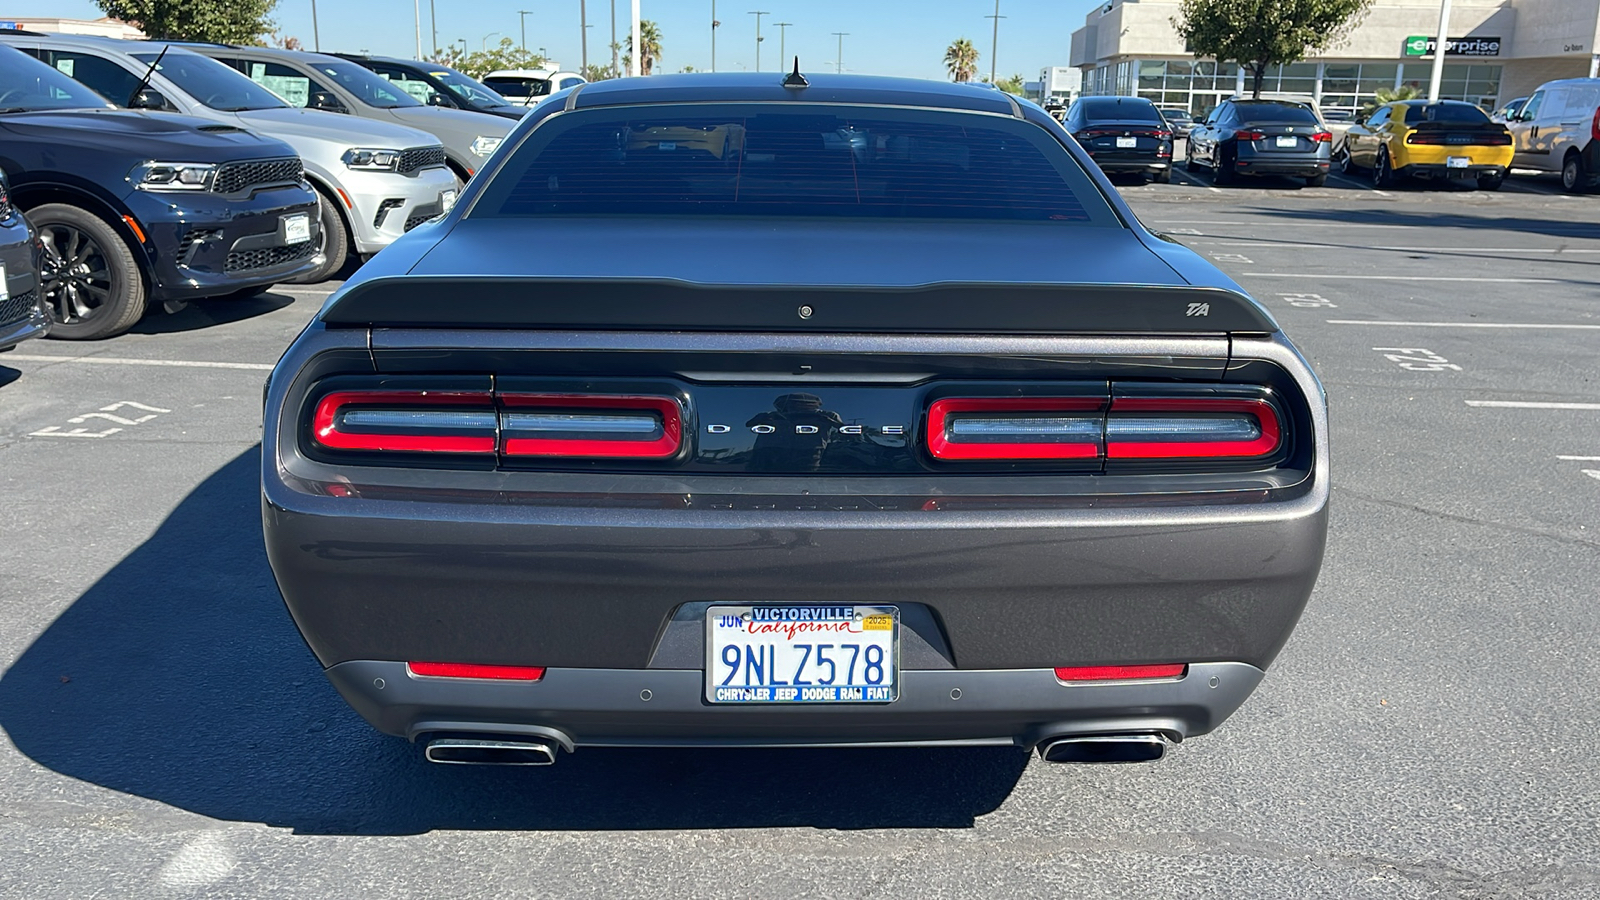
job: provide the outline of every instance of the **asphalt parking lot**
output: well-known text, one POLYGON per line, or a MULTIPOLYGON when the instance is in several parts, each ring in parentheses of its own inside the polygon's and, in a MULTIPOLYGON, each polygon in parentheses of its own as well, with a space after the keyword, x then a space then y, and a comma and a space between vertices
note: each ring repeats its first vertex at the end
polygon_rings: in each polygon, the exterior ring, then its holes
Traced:
POLYGON ((1325 569, 1304 620, 1261 688, 1219 732, 1186 743, 1160 764, 1116 767, 1052 766, 1003 750, 689 752, 584 750, 547 770, 430 767, 414 748, 371 731, 329 688, 282 607, 261 549, 256 447, 264 373, 334 285, 271 292, 251 300, 203 302, 100 343, 33 342, 0 357, 0 670, 0 896, 35 897, 859 897, 1600 898, 1600 772, 1590 747, 1600 716, 1600 590, 1600 197, 1566 197, 1544 180, 1515 178, 1498 194, 1414 188, 1380 192, 1338 175, 1316 190, 1278 181, 1216 189, 1206 175, 1181 173, 1172 184, 1124 188, 1143 218, 1215 261, 1269 307, 1324 378, 1333 418, 1334 514, 1325 569))

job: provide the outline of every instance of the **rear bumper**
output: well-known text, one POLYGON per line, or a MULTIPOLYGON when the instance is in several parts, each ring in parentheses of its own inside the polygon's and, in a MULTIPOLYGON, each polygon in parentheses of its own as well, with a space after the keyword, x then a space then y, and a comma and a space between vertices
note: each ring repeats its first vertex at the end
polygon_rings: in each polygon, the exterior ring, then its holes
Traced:
POLYGON ((1304 176, 1313 176, 1327 173, 1330 168, 1330 155, 1326 153, 1310 154, 1271 154, 1251 151, 1247 148, 1241 148, 1237 156, 1236 169, 1240 174, 1266 174, 1304 176))
POLYGON ((1172 158, 1170 154, 1159 156, 1152 152, 1145 152, 1134 154, 1129 153, 1097 152, 1091 151, 1090 155, 1102 171, 1108 174, 1130 174, 1134 173, 1157 174, 1171 167, 1172 158))
POLYGON ((1047 738, 1070 734, 1161 733, 1176 741, 1210 732, 1238 708, 1265 676, 1261 670, 1238 662, 1192 665, 1184 678, 1159 681, 1063 686, 1050 670, 902 670, 900 698, 889 704, 818 707, 718 706, 704 701, 703 673, 698 670, 630 669, 551 669, 536 683, 497 683, 411 676, 403 662, 362 660, 343 663, 328 670, 328 677, 352 707, 379 731, 409 739, 436 733, 555 736, 567 746, 698 746, 1033 745, 1047 738))
POLYGON ((1451 168, 1444 164, 1413 164, 1395 170, 1398 176, 1431 179, 1474 179, 1482 177, 1504 177, 1507 173, 1507 167, 1500 165, 1473 165, 1463 168, 1451 168))

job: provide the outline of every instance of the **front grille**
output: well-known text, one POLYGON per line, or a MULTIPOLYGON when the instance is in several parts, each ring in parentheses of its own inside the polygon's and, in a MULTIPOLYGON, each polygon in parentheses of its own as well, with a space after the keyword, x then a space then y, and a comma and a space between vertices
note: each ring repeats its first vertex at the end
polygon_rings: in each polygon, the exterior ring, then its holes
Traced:
POLYGON ((446 165, 446 155, 442 146, 426 147, 408 149, 402 152, 399 165, 399 172, 408 175, 425 168, 441 167, 446 165))
POLYGON ((262 185, 297 183, 303 179, 303 163, 298 157, 253 161, 226 164, 220 167, 216 175, 215 192, 225 194, 235 194, 262 185))
POLYGON ((15 294, 0 302, 0 327, 11 325, 29 318, 37 306, 37 290, 30 290, 19 294, 15 294))
POLYGON ((256 270, 281 265, 288 262, 306 259, 314 255, 318 249, 315 242, 307 241, 292 246, 230 252, 225 260, 224 272, 240 272, 256 270))
POLYGON ((180 241, 176 255, 179 265, 186 266, 191 264, 194 256, 200 249, 206 241, 222 239, 223 231, 210 229, 194 229, 187 232, 180 241))
POLYGON ((422 215, 414 215, 406 220, 404 226, 404 231, 408 232, 425 223, 437 217, 439 213, 430 213, 422 215))

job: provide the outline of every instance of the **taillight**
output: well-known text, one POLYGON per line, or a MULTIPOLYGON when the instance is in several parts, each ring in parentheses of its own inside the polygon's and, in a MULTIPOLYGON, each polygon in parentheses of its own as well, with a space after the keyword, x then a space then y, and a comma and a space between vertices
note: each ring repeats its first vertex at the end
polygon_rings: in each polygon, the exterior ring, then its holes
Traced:
POLYGON ((1333 137, 1331 133, 1324 131, 1313 133, 1310 137, 1311 140, 1318 143, 1331 143, 1333 137))
POLYGON ((1058 680, 1065 682, 1094 682, 1180 678, 1186 674, 1187 665, 1183 664, 1161 664, 1155 665, 1057 667, 1053 670, 1058 680))
POLYGON ((1265 400, 1238 398, 1211 398, 1117 397, 1112 400, 1105 431, 1105 453, 1109 460, 1202 459, 1252 459, 1270 456, 1282 447, 1282 427, 1277 411, 1265 400))
POLYGON ((313 439, 323 447, 338 450, 494 455, 497 448, 498 421, 491 393, 484 391, 336 391, 323 396, 314 410, 312 427, 313 439))
POLYGON ((1156 131, 1151 135, 1158 140, 1170 140, 1172 136, 1172 131, 1156 131))
MULTIPOLYGON (((1481 142, 1483 145, 1496 146, 1508 146, 1512 145, 1513 141, 1511 134, 1505 130, 1486 135, 1481 142)), ((1600 139, 1600 131, 1596 131, 1596 139, 1600 139)), ((1596 126, 1592 126, 1593 131, 1596 126)))
MULTIPOLYGON (((1591 121, 1591 138, 1600 142, 1600 107, 1597 108, 1591 121)), ((1509 132, 1507 135, 1508 139, 1507 143, 1509 143, 1509 132)))
POLYGON ((1097 459, 1102 453, 1104 397, 1030 397, 1026 398, 948 398, 935 401, 928 410, 927 445, 932 457, 942 460, 1054 460, 1097 459))
POLYGON ((1113 136, 1120 132, 1092 129, 1079 132, 1074 136, 1080 140, 1087 140, 1100 137, 1113 136))
POLYGON ((682 415, 677 401, 667 397, 563 394, 500 394, 500 399, 505 408, 500 417, 506 457, 542 457, 660 459, 676 455, 682 444, 682 415))
POLYGON ((423 662, 414 661, 406 663, 410 674, 418 676, 535 682, 541 680, 545 672, 545 667, 471 664, 442 662, 423 662))
POLYGON ((1415 145, 1442 145, 1448 142, 1444 133, 1434 132, 1411 132, 1405 139, 1405 143, 1415 145))
POLYGON ((1266 136, 1264 132, 1252 130, 1235 131, 1235 136, 1238 140, 1249 141, 1263 140, 1266 136))

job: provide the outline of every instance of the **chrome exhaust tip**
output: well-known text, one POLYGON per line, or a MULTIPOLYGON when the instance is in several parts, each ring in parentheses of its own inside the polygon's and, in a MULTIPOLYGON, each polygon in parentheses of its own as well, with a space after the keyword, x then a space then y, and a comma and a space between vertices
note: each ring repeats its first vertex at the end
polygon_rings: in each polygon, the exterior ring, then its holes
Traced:
POLYGON ((500 765, 547 766, 555 763, 555 750, 548 744, 524 741, 488 739, 441 738, 427 742, 424 755, 429 762, 456 765, 500 765))
POLYGON ((1123 763, 1156 761, 1164 757, 1171 743, 1164 735, 1152 733, 1067 736, 1046 740, 1039 745, 1039 754, 1044 761, 1055 763, 1123 763))

